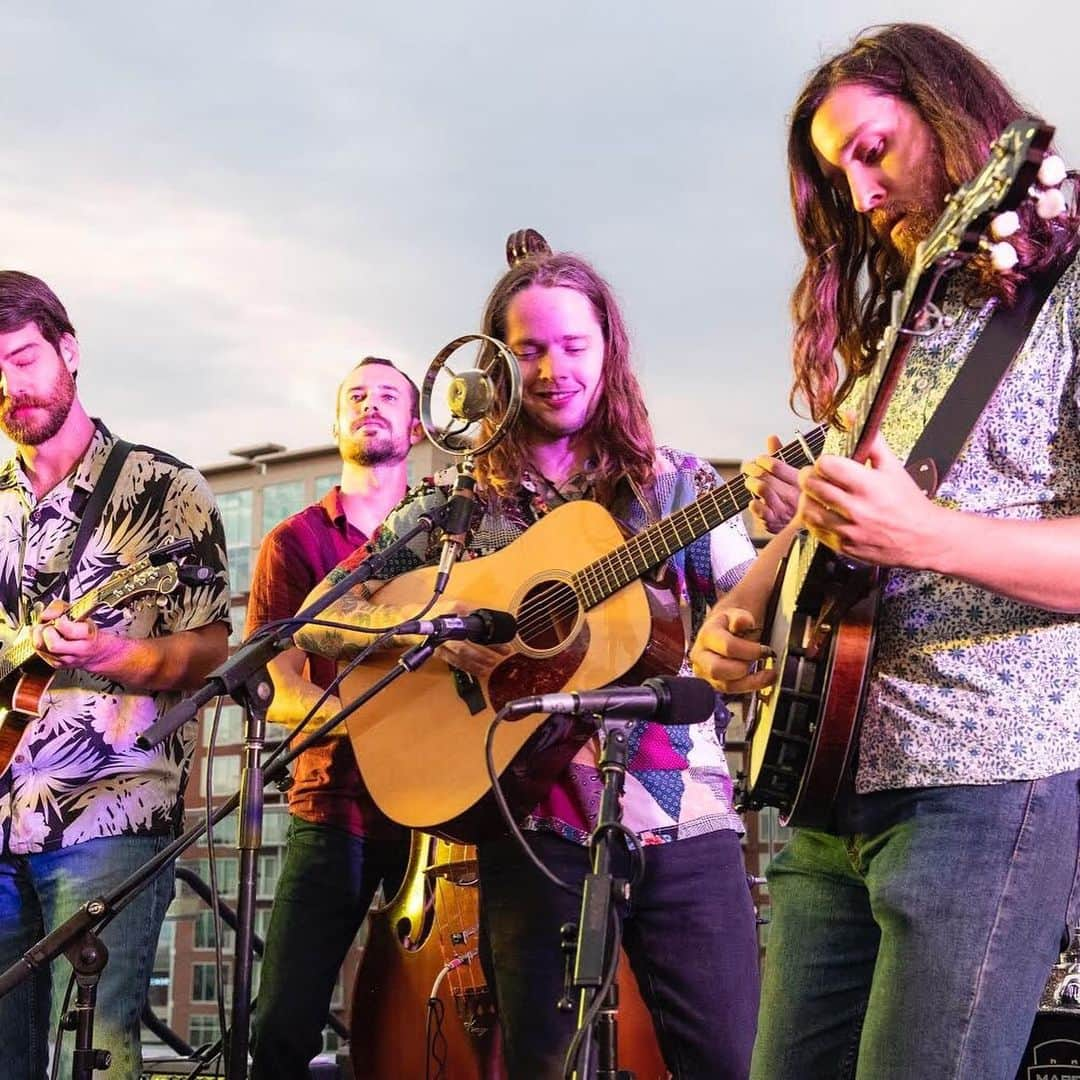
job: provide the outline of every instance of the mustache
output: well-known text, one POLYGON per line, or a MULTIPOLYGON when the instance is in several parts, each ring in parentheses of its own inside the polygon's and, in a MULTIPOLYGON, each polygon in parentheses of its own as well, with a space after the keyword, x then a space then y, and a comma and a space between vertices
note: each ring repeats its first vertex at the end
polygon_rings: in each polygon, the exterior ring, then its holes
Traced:
POLYGON ((7 413, 22 408, 48 408, 51 403, 49 400, 32 396, 21 395, 6 398, 0 406, 0 411, 7 413))

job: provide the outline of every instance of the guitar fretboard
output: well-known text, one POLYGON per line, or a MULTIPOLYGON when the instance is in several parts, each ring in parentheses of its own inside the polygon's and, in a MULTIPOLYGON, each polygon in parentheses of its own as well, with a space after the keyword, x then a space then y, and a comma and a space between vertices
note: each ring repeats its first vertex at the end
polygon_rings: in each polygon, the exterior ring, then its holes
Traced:
MULTIPOLYGON (((673 554, 746 509, 753 497, 745 485, 746 475, 741 473, 731 481, 705 492, 691 503, 638 533, 623 545, 574 574, 572 579, 573 587, 586 608, 591 608, 652 569, 660 565, 673 554)), ((781 448, 773 456, 797 469, 813 463, 823 450, 827 425, 820 425, 781 448)))
MULTIPOLYGON (((132 596, 158 587, 157 583, 162 575, 162 569, 153 563, 151 557, 145 557, 135 563, 114 573, 101 584, 72 602, 67 613, 72 620, 84 619, 105 604, 118 604, 132 596)), ((35 652, 28 627, 22 627, 0 658, 0 683, 5 680, 32 657, 35 652)))

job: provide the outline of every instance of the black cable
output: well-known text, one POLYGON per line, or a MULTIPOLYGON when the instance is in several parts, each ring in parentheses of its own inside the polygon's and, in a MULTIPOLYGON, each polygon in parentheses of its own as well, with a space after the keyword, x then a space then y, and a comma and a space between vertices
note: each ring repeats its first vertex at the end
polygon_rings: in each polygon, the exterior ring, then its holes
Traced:
POLYGON ((219 695, 212 719, 207 751, 206 786, 204 808, 208 857, 208 872, 212 915, 215 958, 216 996, 220 1033, 223 1049, 228 1036, 224 995, 224 962, 221 939, 221 924, 217 878, 216 852, 213 820, 213 767, 223 702, 219 695))
POLYGON ((608 913, 611 924, 610 937, 610 950, 603 978, 583 1018, 568 1047, 564 1061, 563 1074, 564 1080, 571 1080, 576 1069, 582 1077, 588 1075, 589 1062, 577 1062, 581 1055, 585 1033, 591 1030, 599 1014, 605 1006, 608 996, 615 981, 620 958, 622 939, 622 925, 616 909, 612 907, 608 913))
POLYGON ((560 888, 577 896, 582 895, 582 889, 567 883, 550 870, 536 854, 526 840, 511 812, 501 788, 500 779, 494 763, 493 750, 494 735, 498 725, 504 718, 505 707, 496 714, 488 728, 485 739, 485 758, 493 796, 508 829, 529 859, 546 878, 560 888))
POLYGON ((432 997, 427 1000, 425 1027, 425 1080, 443 1080, 446 1073, 448 1046, 443 1030, 443 1021, 445 1013, 444 1003, 437 997, 432 997), (430 1073, 433 1062, 436 1069, 434 1076, 430 1073))

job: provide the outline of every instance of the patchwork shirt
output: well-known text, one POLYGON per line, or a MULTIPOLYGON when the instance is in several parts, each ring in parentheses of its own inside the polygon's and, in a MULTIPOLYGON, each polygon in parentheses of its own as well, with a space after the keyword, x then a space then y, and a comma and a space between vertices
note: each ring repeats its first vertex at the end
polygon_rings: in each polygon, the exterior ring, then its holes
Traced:
MULTIPOLYGON (((732 785, 723 750, 723 733, 729 715, 719 697, 714 718, 702 723, 666 727, 640 719, 628 725, 630 751, 623 804, 623 823, 648 843, 660 843, 721 829, 743 830, 732 804, 732 785)), ((734 587, 754 559, 754 549, 737 517, 693 542, 669 560, 690 641, 717 595, 734 587)), ((538 475, 526 475, 516 501, 493 508, 480 497, 481 510, 474 518, 466 556, 480 557, 508 546, 542 515, 570 500, 593 496, 587 473, 556 487, 538 475)), ((612 508, 613 516, 633 532, 687 504, 721 481, 713 468, 696 457, 668 448, 658 449, 655 482, 642 502, 624 482, 612 508)), ((524 827, 555 832, 584 844, 599 812, 601 783, 597 768, 599 744, 594 738, 583 746, 543 801, 529 814, 524 827)), ((378 551, 411 528, 422 514, 448 501, 451 485, 428 480, 413 490, 387 518, 371 543, 378 551)), ((388 575, 392 576, 439 561, 440 544, 422 535, 395 558, 388 575)), ((681 674, 690 674, 685 657, 681 674)))

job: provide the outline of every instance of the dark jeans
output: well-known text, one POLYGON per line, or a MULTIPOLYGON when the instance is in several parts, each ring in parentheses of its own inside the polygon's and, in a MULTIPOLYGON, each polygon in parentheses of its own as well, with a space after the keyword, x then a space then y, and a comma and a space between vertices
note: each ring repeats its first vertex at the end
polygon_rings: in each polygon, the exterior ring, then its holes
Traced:
POLYGON ((759 1033, 752 1074, 761 1080, 886 1080, 1009 1080, 1016 1075, 1042 990, 1066 928, 1076 873, 1080 809, 1076 771, 1037 781, 894 791, 853 797, 842 807, 841 836, 800 830, 767 868, 773 916, 766 960, 759 1033))
POLYGON ((377 887, 384 881, 386 895, 392 895, 403 874, 408 854, 407 837, 402 844, 371 843, 339 829, 292 818, 284 863, 275 895, 262 966, 254 1024, 252 1078, 308 1078, 310 1062, 322 1049, 322 1036, 336 980, 345 957, 365 917, 377 887))
MULTIPOLYGON (((721 831, 645 848, 646 873, 623 917, 623 942, 652 1018, 665 1061, 676 1080, 739 1078, 747 1076, 758 1002, 758 973, 755 917, 737 834, 721 831)), ((482 844, 479 849, 481 893, 480 922, 503 1033, 507 1066, 512 1080, 543 1080, 561 1077, 564 1055, 576 1024, 576 1011, 562 1014, 554 1007, 563 989, 563 960, 560 950, 560 925, 579 920, 580 899, 548 882, 509 839, 482 844)), ((587 849, 549 833, 530 833, 530 840, 539 857, 565 880, 580 884, 590 865, 587 849)))

